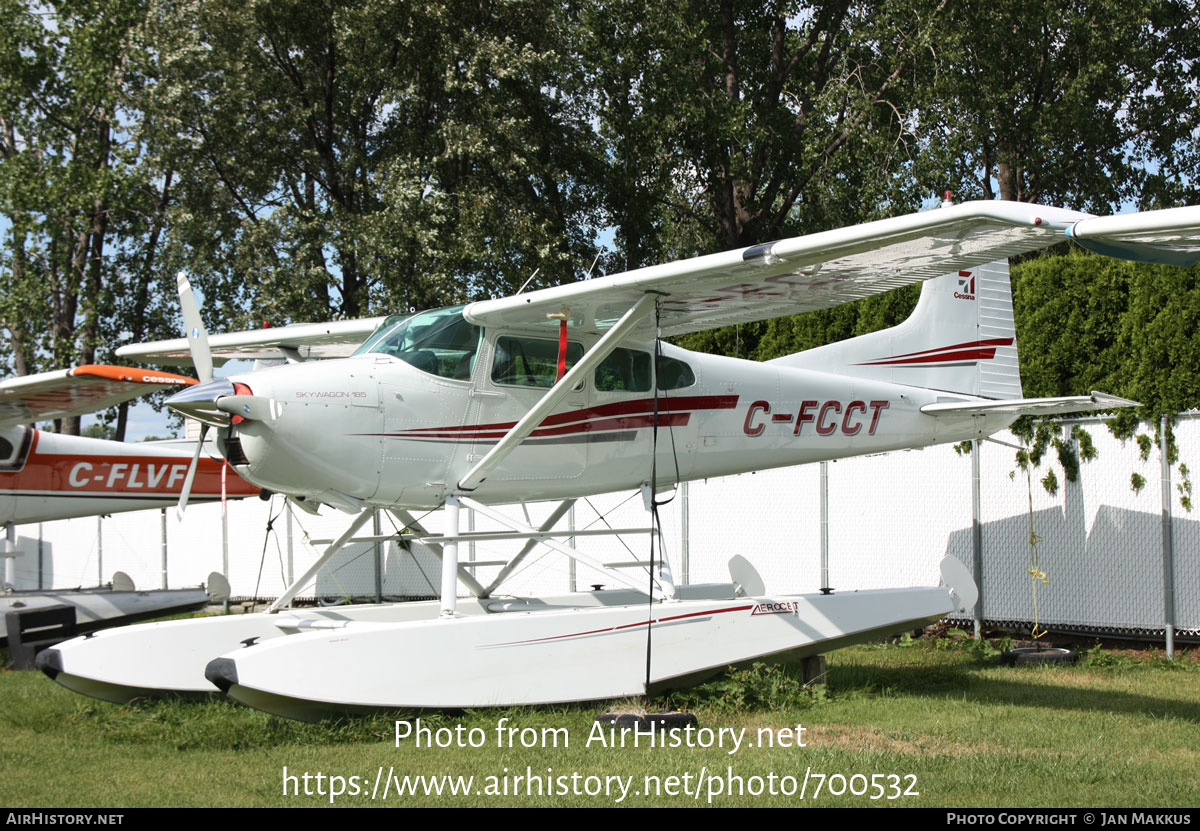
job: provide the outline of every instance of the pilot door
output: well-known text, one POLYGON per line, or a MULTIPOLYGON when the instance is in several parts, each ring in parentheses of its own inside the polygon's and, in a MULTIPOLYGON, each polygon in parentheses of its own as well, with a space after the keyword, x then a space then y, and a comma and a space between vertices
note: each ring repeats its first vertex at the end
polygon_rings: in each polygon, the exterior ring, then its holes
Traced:
MULTIPOLYGON (((462 473, 486 454, 524 414, 554 386, 557 377, 559 345, 557 339, 511 332, 493 333, 489 331, 474 374, 469 422, 471 436, 470 455, 462 473)), ((537 491, 540 483, 544 483, 545 497, 558 496, 564 488, 554 485, 582 477, 587 461, 587 437, 585 420, 587 401, 587 384, 580 384, 521 445, 491 473, 481 488, 502 483, 522 483, 521 492, 537 491)), ((583 344, 568 340, 565 369, 570 369, 584 354, 583 344)))

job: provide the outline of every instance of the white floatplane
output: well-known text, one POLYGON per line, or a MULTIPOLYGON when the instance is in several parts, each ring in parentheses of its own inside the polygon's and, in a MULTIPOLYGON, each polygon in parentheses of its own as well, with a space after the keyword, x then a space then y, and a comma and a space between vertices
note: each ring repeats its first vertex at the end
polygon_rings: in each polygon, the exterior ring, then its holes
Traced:
POLYGON ((605 564, 563 544, 556 525, 577 497, 639 487, 652 514, 655 494, 679 481, 989 436, 1022 415, 1104 410, 1135 403, 1099 393, 1059 399, 1022 399, 1005 258, 1072 238, 1111 254, 1164 262, 1200 258, 1200 207, 1105 218, 1022 203, 974 202, 419 315, 388 318, 347 358, 303 362, 301 335, 279 344, 288 365, 212 380, 212 352, 185 279, 180 282, 190 339, 128 348, 117 354, 155 360, 190 349, 203 382, 171 398, 170 406, 217 429, 221 451, 242 477, 311 510, 322 504, 359 515, 314 565, 262 615, 138 626, 69 642, 43 655, 41 667, 65 686, 112 701, 157 691, 222 689, 238 700, 286 716, 309 719, 333 710, 533 704, 640 694, 698 682, 727 666, 769 657, 796 657, 927 622, 974 604, 975 587, 965 569, 946 561, 940 588, 771 596, 748 563, 736 561, 728 585, 675 587, 663 561, 641 562, 641 578, 622 568, 605 570, 622 589, 551 598, 503 598, 497 591, 522 560, 539 544, 598 569, 605 564), (380 507, 391 512, 405 529, 400 541, 425 545, 443 561, 439 602, 305 612, 284 607, 380 507), (762 363, 692 353, 660 341, 666 336, 828 307, 926 280, 914 315, 896 328, 762 363), (487 517, 527 543, 487 581, 457 556, 460 542, 483 538, 458 527, 462 506, 487 517), (499 504, 562 499, 538 528, 497 508, 499 504), (426 532, 409 509, 444 507, 441 531, 426 532))

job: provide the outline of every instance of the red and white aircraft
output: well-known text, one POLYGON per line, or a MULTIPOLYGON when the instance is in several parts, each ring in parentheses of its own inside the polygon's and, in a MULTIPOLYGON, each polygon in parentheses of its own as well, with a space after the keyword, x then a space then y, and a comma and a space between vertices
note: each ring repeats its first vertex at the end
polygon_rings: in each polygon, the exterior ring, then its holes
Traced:
MULTIPOLYGON (((33 422, 90 413, 157 390, 196 384, 195 379, 164 372, 104 365, 87 365, 74 368, 15 378, 0 383, 0 522, 6 527, 0 555, 4 560, 4 586, 20 588, 15 525, 160 507, 178 502, 195 458, 197 470, 193 487, 198 499, 239 498, 257 493, 260 489, 237 477, 220 458, 198 458, 199 449, 193 441, 126 443, 43 432, 29 425, 33 422)), ((0 596, 0 613, 68 604, 75 607, 77 631, 87 631, 123 619, 139 619, 202 606, 225 580, 220 574, 209 575, 208 588, 137 591, 127 576, 117 572, 110 586, 66 591, 19 590, 0 596)), ((0 643, 7 639, 7 628, 0 616, 0 643)))
MULTIPOLYGON (((0 381, 0 522, 6 526, 159 507, 178 503, 197 444, 190 441, 127 443, 49 433, 28 426, 33 422, 94 412, 159 389, 195 385, 195 379, 170 373, 104 365, 89 365, 0 381)), ((199 500, 254 495, 261 490, 232 474, 223 460, 201 456, 192 489, 199 500)))
MULTIPOLYGON (((1005 258, 1071 239, 1110 254, 1175 262, 1200 259, 1200 207, 1103 218, 1060 209, 1008 202, 974 202, 463 306, 386 319, 349 357, 310 363, 297 360, 306 346, 298 330, 284 348, 292 364, 210 381, 212 353, 185 280, 180 281, 190 339, 125 349, 117 354, 157 360, 190 347, 203 382, 172 397, 168 406, 218 429, 218 445, 240 476, 310 507, 323 503, 360 516, 268 614, 228 621, 137 626, 48 652, 43 668, 67 686, 108 699, 165 689, 212 689, 197 677, 206 661, 208 680, 241 701, 284 715, 310 717, 328 709, 540 703, 628 695, 696 682, 726 666, 769 656, 795 657, 939 617, 974 603, 971 578, 952 562, 943 567, 945 587, 858 594, 767 596, 751 567, 735 564, 732 585, 675 588, 661 564, 644 563, 655 583, 609 570, 623 590, 559 598, 495 600, 496 589, 537 543, 593 566, 603 565, 556 541, 553 526, 578 496, 640 487, 647 498, 679 481, 989 436, 1022 415, 1107 409, 1136 403, 1101 394, 1034 401, 1022 397, 1005 258), (386 509, 443 559, 441 602, 398 607, 276 614, 377 508, 386 509), (666 336, 830 307, 918 281, 927 281, 913 317, 893 329, 761 363, 686 352, 661 341, 666 336), (488 516, 529 543, 488 582, 457 560, 458 543, 481 536, 459 530, 460 505, 488 516), (564 500, 539 529, 495 509, 498 504, 554 498, 564 500), (428 534, 408 510, 445 506, 443 532, 428 534), (655 633, 654 666, 628 658, 644 649, 647 627, 655 633), (169 661, 131 659, 148 651, 169 661), (459 604, 460 583, 472 596, 459 604)), ((259 334, 221 336, 247 349, 259 334)))

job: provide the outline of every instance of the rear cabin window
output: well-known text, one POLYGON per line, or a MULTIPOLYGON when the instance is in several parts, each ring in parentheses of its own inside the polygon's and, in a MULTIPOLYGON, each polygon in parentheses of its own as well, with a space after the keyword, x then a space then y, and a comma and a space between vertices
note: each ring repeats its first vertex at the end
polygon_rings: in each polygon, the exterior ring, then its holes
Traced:
POLYGON ((616 348, 597 368, 594 375, 595 388, 600 391, 649 392, 652 386, 651 357, 649 353, 621 348, 616 348))
POLYGON ((688 364, 680 360, 664 356, 660 356, 658 363, 658 381, 659 389, 666 390, 680 389, 694 385, 696 381, 694 373, 688 364))
MULTIPOLYGON (((652 389, 653 377, 651 371, 652 356, 648 352, 617 348, 598 366, 594 376, 595 387, 599 391, 648 392, 652 389)), ((660 355, 659 360, 659 390, 671 390, 687 387, 696 383, 694 374, 686 362, 660 355)))
MULTIPOLYGON (((555 340, 508 336, 497 337, 495 356, 492 369, 492 381, 498 384, 548 388, 553 386, 557 377, 559 343, 555 340)), ((566 357, 566 371, 582 358, 584 351, 580 343, 568 342, 566 357)))
POLYGON ((0 436, 0 470, 15 470, 22 466, 24 460, 23 456, 28 452, 29 427, 24 426, 7 429, 4 434, 0 436))

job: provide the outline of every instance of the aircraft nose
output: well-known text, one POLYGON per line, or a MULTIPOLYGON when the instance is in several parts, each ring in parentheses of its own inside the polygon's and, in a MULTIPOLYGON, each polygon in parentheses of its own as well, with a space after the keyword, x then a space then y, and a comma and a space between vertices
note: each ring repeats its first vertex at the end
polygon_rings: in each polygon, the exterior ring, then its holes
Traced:
POLYGON ((169 407, 185 416, 212 426, 222 427, 229 425, 229 415, 217 407, 217 403, 221 398, 237 394, 233 382, 227 378, 219 378, 189 387, 167 399, 165 403, 169 407))

